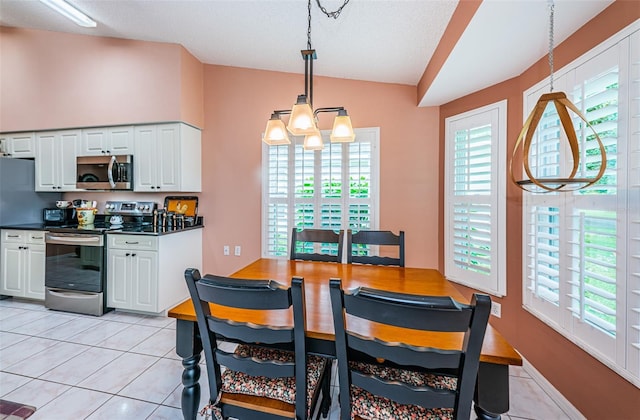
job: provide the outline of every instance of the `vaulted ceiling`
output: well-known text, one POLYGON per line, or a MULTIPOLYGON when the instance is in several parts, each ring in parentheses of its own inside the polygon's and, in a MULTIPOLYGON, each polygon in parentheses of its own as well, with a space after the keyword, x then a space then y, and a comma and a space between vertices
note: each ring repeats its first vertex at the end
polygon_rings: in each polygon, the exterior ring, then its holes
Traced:
MULTIPOLYGON (((167 0, 159 1, 137 0, 68 0, 99 23, 96 28, 81 28, 36 0, 1 0, 0 5, 0 25, 81 34, 181 44, 203 63, 298 73, 305 72, 300 50, 307 48, 308 7, 305 0, 167 0)), ((316 75, 400 84, 417 85, 449 24, 458 4, 458 0, 349 0, 337 19, 326 17, 315 0, 311 0, 311 42, 318 56, 313 68, 316 75)), ((549 0, 483 0, 420 101, 421 106, 438 105, 517 75, 548 53, 549 37, 549 0)), ((612 3, 612 0, 555 0, 555 45, 559 43, 612 3)), ((344 0, 320 0, 320 5, 330 12, 342 6, 344 0)))

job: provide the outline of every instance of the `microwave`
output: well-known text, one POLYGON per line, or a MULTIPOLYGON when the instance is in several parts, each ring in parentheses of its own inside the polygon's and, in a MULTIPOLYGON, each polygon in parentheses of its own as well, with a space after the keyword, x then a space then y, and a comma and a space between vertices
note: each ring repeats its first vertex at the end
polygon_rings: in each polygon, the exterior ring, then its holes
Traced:
POLYGON ((129 155, 107 155, 105 156, 87 156, 77 157, 77 180, 76 185, 77 189, 92 190, 133 190, 133 156, 129 155))

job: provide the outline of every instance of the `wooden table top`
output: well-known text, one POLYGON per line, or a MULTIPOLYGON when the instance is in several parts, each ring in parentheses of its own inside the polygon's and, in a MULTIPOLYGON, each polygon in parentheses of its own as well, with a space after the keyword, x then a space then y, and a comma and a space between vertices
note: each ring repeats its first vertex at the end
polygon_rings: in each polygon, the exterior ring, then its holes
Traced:
MULTIPOLYGON (((411 294, 451 296, 461 302, 468 302, 460 292, 435 269, 409 268, 301 261, 293 261, 281 259, 260 259, 233 274, 232 277, 250 279, 272 279, 289 286, 292 276, 304 277, 307 330, 307 336, 313 338, 334 341, 334 331, 329 291, 329 278, 340 278, 345 289, 360 286, 411 294)), ((389 342, 402 342, 418 346, 436 340, 443 347, 456 347, 461 341, 461 334, 437 333, 417 333, 413 330, 409 336, 403 329, 397 328, 383 327, 377 324, 348 319, 348 327, 362 334, 374 336, 389 342)), ((489 325, 485 336, 480 361, 499 364, 522 365, 522 358, 497 330, 489 325)), ((225 316, 241 321, 273 325, 292 325, 291 311, 269 311, 269 317, 265 312, 233 309, 212 305, 212 314, 224 310, 225 316)), ((183 320, 196 321, 195 312, 190 299, 169 310, 168 316, 183 320)))

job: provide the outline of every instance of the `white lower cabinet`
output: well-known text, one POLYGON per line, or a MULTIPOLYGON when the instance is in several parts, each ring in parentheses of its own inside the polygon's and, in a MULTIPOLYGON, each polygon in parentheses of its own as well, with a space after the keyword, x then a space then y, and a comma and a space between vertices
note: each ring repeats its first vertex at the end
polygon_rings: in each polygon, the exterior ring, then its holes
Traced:
POLYGON ((0 234, 2 238, 0 247, 1 253, 0 294, 39 300, 44 300, 45 292, 45 231, 32 231, 3 229, 0 234))
POLYGON ((185 268, 202 266, 202 229, 195 229, 161 236, 116 234, 109 234, 107 242, 107 305, 114 308, 139 312, 160 313, 188 298, 188 292, 184 278, 185 268))

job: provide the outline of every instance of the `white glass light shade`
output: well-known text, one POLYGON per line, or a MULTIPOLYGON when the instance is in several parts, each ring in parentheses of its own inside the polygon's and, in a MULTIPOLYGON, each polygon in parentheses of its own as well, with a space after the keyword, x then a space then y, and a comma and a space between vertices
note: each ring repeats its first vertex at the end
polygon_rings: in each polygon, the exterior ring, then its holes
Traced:
POLYGON ((336 142, 340 143, 345 142, 354 142, 355 136, 350 118, 345 111, 341 110, 335 118, 333 128, 330 137, 331 142, 336 142))
POLYGON ((323 150, 323 141, 321 133, 317 129, 314 133, 306 135, 304 141, 303 148, 306 150, 323 150))
POLYGON ((268 121, 263 138, 263 142, 269 145, 277 145, 290 144, 290 140, 288 136, 287 130, 283 122, 277 115, 273 114, 271 118, 268 121))
POLYGON ((291 113, 287 127, 288 131, 293 135, 304 135, 313 134, 317 129, 314 119, 313 111, 310 105, 307 101, 305 95, 299 95, 297 102, 292 108, 291 113))

